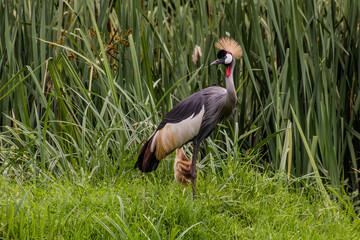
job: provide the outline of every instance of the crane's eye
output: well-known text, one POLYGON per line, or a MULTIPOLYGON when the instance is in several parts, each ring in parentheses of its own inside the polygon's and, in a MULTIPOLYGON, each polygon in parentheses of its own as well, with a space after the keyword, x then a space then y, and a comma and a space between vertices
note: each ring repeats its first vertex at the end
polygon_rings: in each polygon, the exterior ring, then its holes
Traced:
POLYGON ((224 62, 226 65, 231 63, 233 59, 232 55, 228 53, 227 55, 226 53, 225 61, 224 62))

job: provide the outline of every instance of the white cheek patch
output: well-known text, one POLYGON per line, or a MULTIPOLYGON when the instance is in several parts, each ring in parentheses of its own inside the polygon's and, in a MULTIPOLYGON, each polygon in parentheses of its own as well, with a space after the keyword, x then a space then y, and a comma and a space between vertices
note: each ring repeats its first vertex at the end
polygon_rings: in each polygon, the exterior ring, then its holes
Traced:
POLYGON ((232 55, 228 53, 229 54, 226 54, 225 62, 223 63, 227 64, 230 64, 231 63, 233 59, 232 55))

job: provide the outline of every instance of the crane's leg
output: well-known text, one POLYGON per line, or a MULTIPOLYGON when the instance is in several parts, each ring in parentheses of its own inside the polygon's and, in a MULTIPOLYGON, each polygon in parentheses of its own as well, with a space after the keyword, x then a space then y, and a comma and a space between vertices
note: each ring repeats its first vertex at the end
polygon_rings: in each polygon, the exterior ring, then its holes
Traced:
POLYGON ((192 162, 190 170, 192 185, 193 195, 193 199, 195 200, 197 199, 196 188, 197 173, 196 166, 197 158, 200 146, 200 144, 198 143, 194 143, 193 153, 192 162))

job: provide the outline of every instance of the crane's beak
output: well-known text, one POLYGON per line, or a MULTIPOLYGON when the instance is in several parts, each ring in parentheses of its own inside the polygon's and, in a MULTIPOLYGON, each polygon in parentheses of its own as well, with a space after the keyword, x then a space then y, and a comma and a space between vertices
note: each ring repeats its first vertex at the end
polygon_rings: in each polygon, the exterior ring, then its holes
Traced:
POLYGON ((218 59, 214 61, 210 64, 210 66, 220 64, 224 64, 225 60, 224 58, 219 58, 221 59, 218 59))

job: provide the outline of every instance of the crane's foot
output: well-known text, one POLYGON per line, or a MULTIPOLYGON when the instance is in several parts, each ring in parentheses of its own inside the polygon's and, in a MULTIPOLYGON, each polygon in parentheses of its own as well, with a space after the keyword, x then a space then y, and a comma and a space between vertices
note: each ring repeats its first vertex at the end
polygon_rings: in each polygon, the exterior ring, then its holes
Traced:
POLYGON ((192 185, 193 195, 193 199, 196 200, 197 198, 196 189, 197 173, 196 166, 197 156, 199 151, 199 147, 200 147, 199 143, 194 142, 194 146, 192 162, 190 170, 192 185))
POLYGON ((193 199, 196 200, 197 198, 196 188, 197 174, 192 172, 191 173, 192 188, 193 192, 193 199))
POLYGON ((193 183, 193 187, 192 185, 193 189, 193 197, 195 201, 197 199, 196 188, 196 178, 195 180, 195 186, 194 184, 194 180, 193 183))

